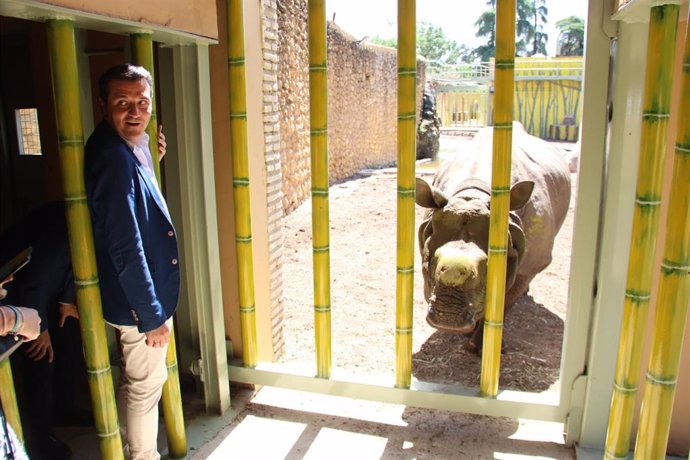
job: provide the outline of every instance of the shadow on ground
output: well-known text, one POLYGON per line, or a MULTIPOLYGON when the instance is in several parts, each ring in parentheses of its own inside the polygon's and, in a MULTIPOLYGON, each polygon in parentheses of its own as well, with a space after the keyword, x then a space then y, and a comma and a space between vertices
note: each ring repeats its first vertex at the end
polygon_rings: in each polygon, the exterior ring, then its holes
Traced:
MULTIPOLYGON (((564 324, 562 319, 537 302, 529 295, 523 295, 506 314, 503 336, 504 347, 501 357, 500 388, 534 392, 546 391, 558 380, 564 324)), ((478 387, 481 373, 481 357, 465 349, 466 336, 436 331, 422 345, 419 351, 412 358, 413 374, 417 379, 428 382, 444 384, 459 384, 469 387, 478 387)))

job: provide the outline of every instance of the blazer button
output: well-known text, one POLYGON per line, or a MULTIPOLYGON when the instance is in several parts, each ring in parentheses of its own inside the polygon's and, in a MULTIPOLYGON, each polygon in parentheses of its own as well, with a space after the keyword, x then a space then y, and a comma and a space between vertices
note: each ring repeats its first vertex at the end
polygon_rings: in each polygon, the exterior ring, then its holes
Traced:
POLYGON ((171 230, 169 230, 168 233, 167 233, 169 237, 173 237, 174 236, 174 232, 171 230))
POLYGON ((172 264, 175 265, 178 263, 178 260, 174 258, 171 261, 172 264))

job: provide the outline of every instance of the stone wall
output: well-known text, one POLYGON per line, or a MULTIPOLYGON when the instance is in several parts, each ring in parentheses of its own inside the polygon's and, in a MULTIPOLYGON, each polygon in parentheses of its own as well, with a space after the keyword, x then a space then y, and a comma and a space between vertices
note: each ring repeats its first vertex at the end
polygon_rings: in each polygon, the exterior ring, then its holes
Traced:
POLYGON ((281 188, 282 184, 279 123, 280 115, 278 96, 279 45, 278 40, 278 12, 276 0, 261 0, 262 22, 263 78, 263 115, 267 205, 268 244, 270 283, 269 281, 271 309, 272 341, 274 356, 281 356, 284 350, 283 321, 282 260, 282 224, 283 212, 281 188))
MULTIPOLYGON (((328 27, 328 86, 329 172, 331 184, 351 176, 362 168, 379 166, 395 162, 397 155, 397 51, 390 48, 358 42, 330 21, 328 27)), ((307 38, 307 2, 303 0, 278 0, 279 51, 280 59, 278 83, 280 112, 280 142, 282 175, 283 209, 287 215, 310 196, 309 105, 308 43, 307 38)), ((418 105, 420 109, 424 83, 424 63, 418 61, 418 105)))

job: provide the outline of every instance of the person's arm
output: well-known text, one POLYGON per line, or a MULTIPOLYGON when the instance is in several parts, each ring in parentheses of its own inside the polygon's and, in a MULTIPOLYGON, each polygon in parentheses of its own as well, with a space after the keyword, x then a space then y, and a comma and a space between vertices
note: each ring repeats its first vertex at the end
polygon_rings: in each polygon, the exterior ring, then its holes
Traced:
POLYGON ((0 306, 0 336, 13 335, 20 336, 28 340, 33 340, 37 338, 40 332, 40 326, 41 320, 36 310, 29 308, 8 306, 0 306))
POLYGON ((146 257, 141 234, 136 216, 137 209, 143 198, 140 194, 147 191, 139 189, 139 179, 133 156, 124 155, 122 151, 112 147, 109 151, 100 153, 86 173, 87 191, 93 212, 99 220, 105 235, 108 252, 130 306, 137 315, 140 333, 158 329, 167 319, 156 293, 146 257))

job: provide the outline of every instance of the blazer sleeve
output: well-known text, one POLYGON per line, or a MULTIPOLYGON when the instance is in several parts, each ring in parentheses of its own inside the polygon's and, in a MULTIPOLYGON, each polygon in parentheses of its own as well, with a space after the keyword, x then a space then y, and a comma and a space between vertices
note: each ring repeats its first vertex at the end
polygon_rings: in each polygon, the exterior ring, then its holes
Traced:
POLYGON ((136 312, 140 332, 146 332, 157 328, 166 321, 166 315, 157 296, 145 254, 141 232, 137 218, 137 202, 142 192, 139 185, 135 162, 130 152, 112 146, 108 151, 99 152, 98 161, 94 162, 87 176, 89 180, 89 192, 94 214, 101 223, 105 238, 108 254, 117 274, 122 289, 130 305, 128 307, 136 312))

